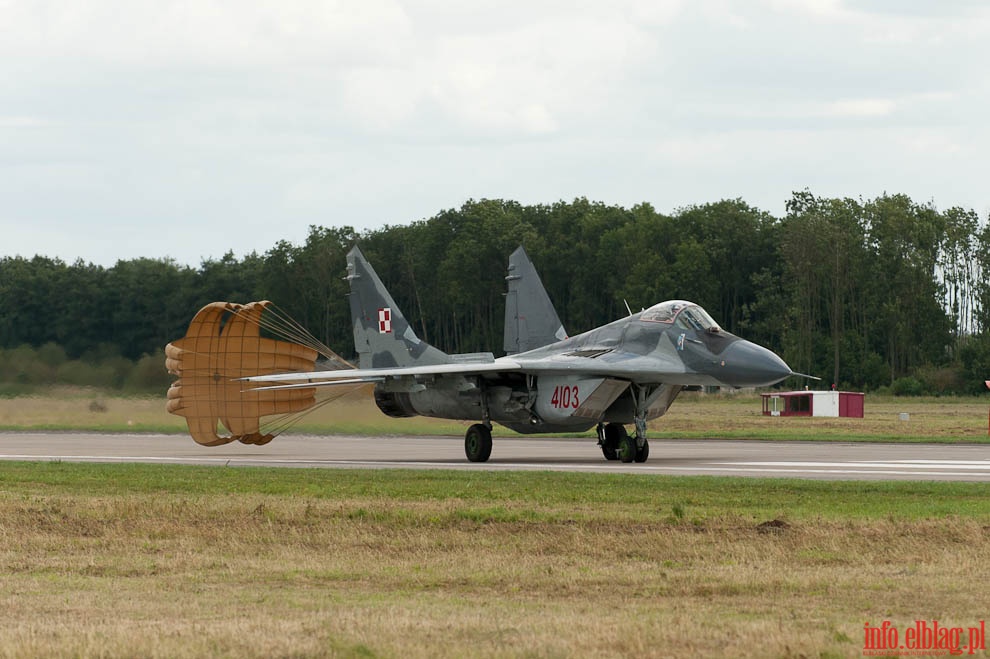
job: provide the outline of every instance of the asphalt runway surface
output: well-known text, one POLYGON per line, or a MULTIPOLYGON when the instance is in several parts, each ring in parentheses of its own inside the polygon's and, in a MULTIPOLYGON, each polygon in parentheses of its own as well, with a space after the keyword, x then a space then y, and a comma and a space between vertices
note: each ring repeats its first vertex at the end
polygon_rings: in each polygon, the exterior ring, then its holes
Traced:
POLYGON ((594 439, 495 438, 492 458, 486 463, 469 463, 464 456, 462 439, 453 437, 427 437, 281 436, 264 446, 249 446, 236 443, 214 448, 201 447, 186 435, 72 433, 68 432, 1 432, 0 437, 0 460, 179 464, 286 467, 451 469, 458 470, 535 470, 647 474, 731 476, 850 480, 935 480, 990 481, 990 445, 954 444, 880 444, 797 441, 793 442, 741 440, 650 440, 650 460, 639 465, 605 461, 594 439))

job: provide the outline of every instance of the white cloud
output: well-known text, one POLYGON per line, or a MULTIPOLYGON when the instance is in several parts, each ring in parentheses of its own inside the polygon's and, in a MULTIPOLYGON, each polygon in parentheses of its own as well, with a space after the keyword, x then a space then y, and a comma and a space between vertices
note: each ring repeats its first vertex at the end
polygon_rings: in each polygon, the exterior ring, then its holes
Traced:
POLYGON ((896 103, 892 99, 872 98, 862 99, 844 99, 835 101, 827 105, 823 112, 825 116, 846 117, 882 117, 890 115, 896 109, 896 103))
POLYGON ((0 115, 0 129, 5 128, 37 128, 52 125, 51 121, 39 117, 21 116, 6 116, 0 115))
POLYGON ((766 4, 773 9, 800 14, 805 14, 817 18, 838 18, 847 16, 847 11, 842 0, 766 0, 766 4))
POLYGON ((424 93, 419 80, 409 70, 398 68, 354 68, 340 74, 339 82, 342 86, 342 98, 346 110, 355 122, 364 129, 373 133, 389 132, 399 127, 413 115, 424 93))
POLYGON ((939 129, 924 129, 917 132, 897 136, 897 143, 904 147, 906 151, 916 156, 931 158, 937 158, 943 156, 954 156, 969 155, 978 157, 980 153, 973 153, 971 145, 962 145, 957 138, 948 131, 939 129))
POLYGON ((638 26, 615 15, 591 21, 587 16, 558 16, 550 20, 530 22, 490 32, 444 33, 428 39, 419 37, 405 60, 388 67, 351 69, 340 75, 347 111, 368 129, 380 132, 408 130, 410 120, 434 111, 440 121, 452 121, 455 131, 489 131, 498 136, 539 135, 555 132, 565 123, 561 117, 588 116, 600 108, 628 69, 655 60, 657 49, 651 37, 638 26))
POLYGON ((275 4, 258 0, 229 1, 133 0, 123 3, 112 0, 90 0, 80 3, 8 0, 0 21, 0 52, 46 57, 70 57, 114 63, 119 66, 160 66, 171 63, 242 67, 271 61, 331 60, 359 52, 363 61, 397 58, 396 40, 409 30, 409 20, 400 4, 391 0, 343 0, 336 2, 289 0, 275 4))

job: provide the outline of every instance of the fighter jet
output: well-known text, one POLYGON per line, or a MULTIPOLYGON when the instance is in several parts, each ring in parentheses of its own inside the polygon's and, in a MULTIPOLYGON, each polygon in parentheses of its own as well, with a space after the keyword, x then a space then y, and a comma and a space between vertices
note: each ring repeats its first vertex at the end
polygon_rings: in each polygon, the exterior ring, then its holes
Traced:
POLYGON ((568 336, 530 259, 521 247, 510 256, 505 319, 505 357, 496 358, 492 353, 448 354, 420 340, 369 262, 356 246, 346 255, 355 348, 360 360, 356 369, 269 374, 240 378, 255 390, 275 392, 365 382, 374 383, 374 400, 381 411, 390 417, 422 416, 475 421, 466 432, 464 446, 468 461, 485 463, 491 455, 493 422, 523 434, 583 432, 595 427, 604 458, 628 463, 648 460, 647 421, 663 416, 684 387, 701 385, 727 387, 769 386, 795 374, 776 353, 723 330, 702 307, 685 300, 668 300, 577 336, 568 336))

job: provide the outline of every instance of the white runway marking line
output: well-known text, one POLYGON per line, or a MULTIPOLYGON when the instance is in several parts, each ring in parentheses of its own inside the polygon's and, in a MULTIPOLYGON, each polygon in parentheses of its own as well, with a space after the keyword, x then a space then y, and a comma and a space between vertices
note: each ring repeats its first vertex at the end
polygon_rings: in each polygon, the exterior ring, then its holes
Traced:
POLYGON ((370 461, 366 460, 285 458, 280 459, 248 456, 214 457, 207 458, 159 456, 40 455, 34 454, 0 454, 0 459, 21 460, 124 462, 235 465, 274 465, 362 467, 389 467, 509 470, 560 470, 635 473, 666 473, 677 472, 702 474, 714 472, 729 473, 757 473, 908 476, 953 477, 990 475, 990 461, 971 462, 940 460, 905 460, 886 463, 872 462, 787 462, 783 461, 763 462, 713 462, 691 466, 672 466, 641 464, 625 464, 503 463, 493 462, 482 464, 459 462, 417 461, 370 461), (925 469, 948 469, 943 471, 925 469))
MULTIPOLYGON (((379 461, 336 459, 302 458, 297 459, 256 457, 247 456, 200 458, 160 456, 146 456, 140 457, 126 456, 62 455, 30 455, 0 454, 0 459, 19 460, 135 462, 162 462, 204 464, 258 464, 367 466, 467 468, 480 469, 486 468, 509 469, 570 469, 599 470, 604 467, 619 469, 621 465, 604 463, 598 464, 532 463, 498 462, 474 463, 459 461, 444 462, 432 461, 379 461)), ((667 467, 642 464, 622 464, 620 468, 631 468, 638 471, 664 471, 667 467)), ((702 472, 704 467, 690 468, 702 472)))
MULTIPOLYGON (((936 476, 953 476, 957 477, 966 476, 982 475, 982 472, 962 471, 925 471, 917 470, 903 471, 892 469, 835 469, 777 468, 772 469, 755 467, 749 468, 723 467, 665 467, 662 471, 680 471, 706 473, 713 472, 778 474, 783 473, 810 474, 874 475, 936 476)), ((990 477, 990 470, 985 474, 990 477)))
POLYGON ((734 462, 714 462, 709 464, 718 465, 734 465, 770 468, 780 467, 812 469, 839 468, 860 469, 864 468, 881 469, 921 469, 940 468, 958 470, 990 471, 990 461, 916 460, 895 460, 886 462, 864 461, 830 462, 806 461, 756 461, 734 462))
POLYGON ((28 454, 0 454, 0 459, 17 460, 47 460, 51 461, 66 460, 123 461, 137 462, 146 461, 199 462, 216 462, 221 463, 246 459, 244 458, 195 458, 152 456, 105 456, 83 455, 50 455, 28 454))

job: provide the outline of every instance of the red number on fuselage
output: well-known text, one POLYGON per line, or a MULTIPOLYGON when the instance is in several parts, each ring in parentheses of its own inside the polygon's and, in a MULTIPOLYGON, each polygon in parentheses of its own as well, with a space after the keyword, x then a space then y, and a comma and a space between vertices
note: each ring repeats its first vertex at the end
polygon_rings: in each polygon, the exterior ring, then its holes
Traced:
POLYGON ((579 390, 577 386, 559 386, 558 384, 553 392, 550 403, 553 408, 571 408, 576 409, 580 406, 579 397, 579 390))

